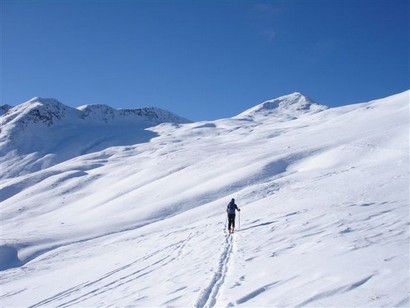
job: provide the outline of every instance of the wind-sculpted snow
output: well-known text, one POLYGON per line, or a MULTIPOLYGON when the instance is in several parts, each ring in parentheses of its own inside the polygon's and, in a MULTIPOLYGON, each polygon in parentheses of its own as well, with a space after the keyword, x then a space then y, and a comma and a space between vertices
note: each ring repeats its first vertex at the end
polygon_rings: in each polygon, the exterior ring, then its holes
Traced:
MULTIPOLYGON (((198 123, 165 123, 143 130, 147 135, 131 144, 112 140, 121 136, 104 131, 106 140, 99 145, 80 141, 91 149, 77 154, 75 148, 78 138, 56 146, 54 153, 70 152, 75 154, 57 164, 46 164, 50 154, 35 158, 42 166, 34 168, 29 157, 14 161, 15 151, 5 153, 12 163, 1 162, 10 173, 0 181, 0 206, 2 221, 0 244, 1 255, 0 302, 3 307, 95 307, 99 306, 138 307, 318 307, 409 307, 409 91, 383 99, 361 104, 329 109, 301 104, 295 93, 287 97, 288 107, 264 106, 276 111, 198 123), (225 207, 233 196, 241 210, 237 215, 235 234, 227 236, 225 207), (28 173, 11 174, 14 164, 28 173)), ((97 117, 93 121, 116 121, 104 111, 105 118, 97 117)), ((84 140, 98 135, 94 130, 84 140)))

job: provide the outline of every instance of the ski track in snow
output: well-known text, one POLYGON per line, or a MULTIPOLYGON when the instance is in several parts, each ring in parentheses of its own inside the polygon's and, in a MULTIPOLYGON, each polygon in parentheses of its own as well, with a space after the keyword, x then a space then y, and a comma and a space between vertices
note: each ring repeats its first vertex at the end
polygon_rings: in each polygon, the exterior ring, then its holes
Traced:
POLYGON ((30 306, 30 308, 41 307, 57 302, 59 307, 68 307, 77 306, 88 299, 105 293, 124 285, 131 283, 168 264, 180 257, 183 250, 187 243, 191 241, 198 232, 195 234, 191 233, 187 239, 181 241, 176 244, 172 244, 166 247, 162 247, 155 251, 126 265, 120 267, 102 276, 95 280, 84 283, 73 287, 52 297, 48 298, 30 306), (141 262, 145 262, 150 260, 150 264, 144 268, 132 271, 133 266, 138 266, 141 262), (161 252, 169 250, 170 249, 174 251, 170 254, 165 256, 157 260, 155 257, 161 252), (76 294, 88 289, 92 289, 83 294, 76 296, 76 294), (131 269, 131 273, 121 274, 124 272, 131 269), (64 299, 70 297, 70 300, 64 302, 64 299))
POLYGON ((211 280, 210 284, 202 292, 200 297, 194 307, 202 308, 203 307, 214 307, 217 301, 218 295, 224 283, 225 278, 228 271, 229 263, 233 249, 234 235, 228 235, 225 240, 224 247, 223 251, 219 259, 219 263, 214 275, 211 280))

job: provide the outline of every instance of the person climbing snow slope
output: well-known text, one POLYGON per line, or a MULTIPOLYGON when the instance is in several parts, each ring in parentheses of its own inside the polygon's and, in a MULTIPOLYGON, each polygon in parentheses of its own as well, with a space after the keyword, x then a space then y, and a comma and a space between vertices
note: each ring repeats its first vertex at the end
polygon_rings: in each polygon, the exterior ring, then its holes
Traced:
POLYGON ((235 199, 233 197, 227 206, 227 207, 228 223, 228 231, 229 233, 233 233, 235 228, 235 222, 236 210, 239 211, 241 211, 235 203, 235 199))

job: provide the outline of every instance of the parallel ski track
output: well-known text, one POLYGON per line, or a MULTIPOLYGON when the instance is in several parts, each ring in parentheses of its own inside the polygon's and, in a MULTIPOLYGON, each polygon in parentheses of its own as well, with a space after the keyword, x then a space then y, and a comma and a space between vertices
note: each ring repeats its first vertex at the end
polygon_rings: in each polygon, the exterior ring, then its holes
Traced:
POLYGON ((223 251, 220 257, 218 267, 208 287, 203 290, 200 297, 196 303, 195 307, 199 308, 203 308, 214 307, 216 303, 219 293, 224 282, 229 265, 230 258, 232 254, 233 246, 233 236, 229 234, 226 238, 223 251))
POLYGON ((53 305, 60 307, 67 307, 78 306, 80 303, 98 295, 105 293, 125 284, 131 283, 136 280, 163 266, 168 264, 180 256, 184 248, 198 233, 197 231, 195 234, 191 233, 188 238, 170 245, 166 247, 162 247, 148 255, 140 258, 130 263, 113 270, 94 280, 76 286, 29 306, 29 308, 35 308, 53 305), (146 267, 140 268, 139 266, 135 271, 130 270, 143 261, 153 258, 152 264, 146 267), (159 259, 155 259, 159 253, 170 248, 173 249, 173 253, 159 259), (85 293, 81 294, 85 289, 85 293))

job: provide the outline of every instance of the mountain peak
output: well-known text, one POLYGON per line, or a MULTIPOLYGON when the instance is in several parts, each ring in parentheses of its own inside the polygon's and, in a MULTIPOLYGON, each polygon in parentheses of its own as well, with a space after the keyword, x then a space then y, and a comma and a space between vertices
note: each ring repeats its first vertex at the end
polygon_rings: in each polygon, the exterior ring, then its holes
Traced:
POLYGON ((62 104, 57 99, 53 98, 52 98, 34 97, 33 98, 26 102, 27 103, 31 104, 36 103, 40 103, 46 105, 55 105, 62 104))
POLYGON ((55 99, 51 98, 46 98, 34 97, 28 101, 15 107, 9 109, 7 113, 3 115, 0 124, 4 126, 9 123, 14 123, 20 125, 18 126, 26 127, 34 123, 42 123, 47 126, 50 126, 60 121, 64 118, 76 113, 76 110, 66 106, 55 99))
POLYGON ((249 109, 242 113, 237 116, 239 118, 256 118, 272 116, 280 117, 284 117, 288 119, 297 118, 301 115, 309 113, 314 113, 322 111, 328 109, 328 107, 324 105, 319 104, 315 102, 306 96, 298 92, 295 92, 290 94, 279 97, 274 99, 268 100, 249 109))

